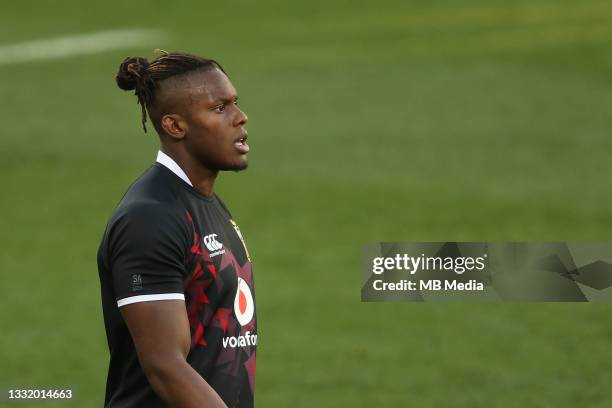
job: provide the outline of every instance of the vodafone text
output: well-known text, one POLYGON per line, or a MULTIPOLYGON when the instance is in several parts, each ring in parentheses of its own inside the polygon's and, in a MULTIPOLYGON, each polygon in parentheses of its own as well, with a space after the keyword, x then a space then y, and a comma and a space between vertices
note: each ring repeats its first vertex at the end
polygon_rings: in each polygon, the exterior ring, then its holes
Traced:
POLYGON ((223 347, 227 348, 228 346, 232 348, 248 346, 255 346, 257 342, 257 334, 252 334, 248 330, 244 335, 225 337, 222 339, 223 347))
POLYGON ((381 274, 386 270, 402 270, 409 271, 411 275, 420 270, 428 271, 429 270, 451 270, 458 274, 462 274, 466 271, 476 270, 480 271, 485 268, 486 253, 479 257, 444 257, 436 256, 432 257, 422 254, 416 257, 410 256, 407 254, 397 254, 393 257, 377 257, 373 259, 372 272, 375 274, 381 274))

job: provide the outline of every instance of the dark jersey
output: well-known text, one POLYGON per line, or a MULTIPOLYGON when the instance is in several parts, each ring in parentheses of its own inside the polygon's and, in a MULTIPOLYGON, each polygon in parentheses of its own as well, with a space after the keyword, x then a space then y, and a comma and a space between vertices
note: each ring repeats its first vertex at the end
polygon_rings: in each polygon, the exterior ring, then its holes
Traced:
POLYGON ((139 363, 133 342, 118 308, 131 303, 169 299, 184 299, 191 331, 191 346, 187 361, 214 389, 229 407, 252 407, 253 403, 257 333, 254 301, 255 297, 251 262, 240 232, 227 209, 217 196, 205 197, 162 164, 156 162, 129 188, 109 221, 98 252, 98 264, 105 326, 110 352, 110 362, 107 380, 105 407, 118 408, 153 408, 166 406, 153 391, 139 363))

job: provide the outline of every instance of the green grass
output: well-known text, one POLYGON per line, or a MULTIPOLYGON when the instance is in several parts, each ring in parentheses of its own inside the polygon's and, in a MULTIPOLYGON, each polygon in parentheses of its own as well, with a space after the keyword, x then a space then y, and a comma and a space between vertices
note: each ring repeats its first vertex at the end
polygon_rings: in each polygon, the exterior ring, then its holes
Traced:
POLYGON ((217 188, 239 223, 254 258, 259 330, 256 403, 262 407, 416 406, 423 407, 606 407, 612 366, 607 351, 612 335, 607 304, 360 304, 361 248, 365 242, 449 240, 610 240, 612 225, 609 159, 612 148, 612 5, 603 1, 519 1, 347 2, 216 2, 107 1, 83 8, 77 1, 47 2, 24 1, 6 6, 0 16, 0 43, 116 28, 147 27, 168 30, 169 42, 130 50, 11 66, 0 66, 2 133, 0 137, 1 224, 2 318, 0 387, 73 386, 78 396, 71 406, 101 406, 108 358, 102 320, 95 253, 107 219, 126 187, 155 158, 156 137, 142 134, 135 97, 117 89, 112 80, 119 62, 127 55, 152 55, 151 48, 184 50, 217 58, 230 73, 250 120, 251 167, 247 172, 220 176, 217 188))

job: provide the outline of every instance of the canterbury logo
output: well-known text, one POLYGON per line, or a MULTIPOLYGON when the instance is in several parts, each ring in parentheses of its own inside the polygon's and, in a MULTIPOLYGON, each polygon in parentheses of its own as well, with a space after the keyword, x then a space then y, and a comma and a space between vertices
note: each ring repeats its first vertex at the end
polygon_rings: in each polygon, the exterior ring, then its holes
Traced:
POLYGON ((216 240, 217 234, 209 234, 203 238, 203 241, 207 249, 212 252, 221 250, 224 246, 219 242, 216 240))

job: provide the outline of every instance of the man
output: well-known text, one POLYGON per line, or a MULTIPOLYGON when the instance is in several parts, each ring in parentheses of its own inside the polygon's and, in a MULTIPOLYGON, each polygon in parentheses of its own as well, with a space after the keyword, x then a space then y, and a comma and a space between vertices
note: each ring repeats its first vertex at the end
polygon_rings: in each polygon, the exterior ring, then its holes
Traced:
POLYGON ((98 253, 98 262, 105 325, 110 353, 110 362, 107 381, 105 407, 115 408, 196 407, 252 407, 253 401, 257 334, 251 261, 240 231, 224 204, 213 192, 214 183, 220 170, 246 170, 248 149, 246 128, 247 116, 238 108, 236 91, 220 65, 214 61, 187 54, 165 53, 149 63, 144 57, 129 57, 120 66, 116 81, 121 90, 134 90, 142 109, 142 122, 145 131, 147 113, 161 140, 156 162, 131 185, 108 222, 98 253))

